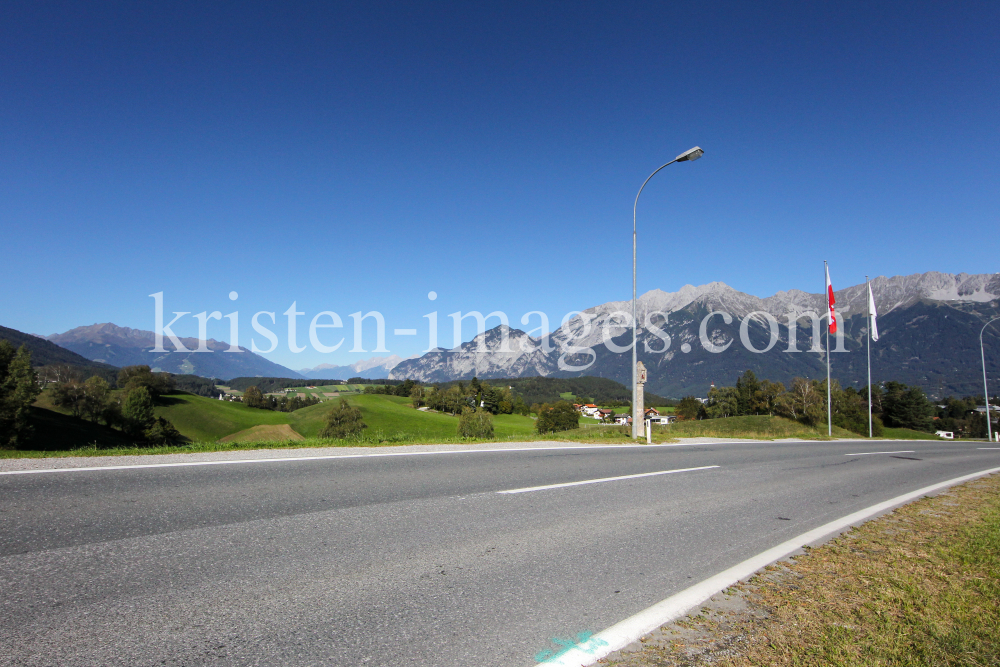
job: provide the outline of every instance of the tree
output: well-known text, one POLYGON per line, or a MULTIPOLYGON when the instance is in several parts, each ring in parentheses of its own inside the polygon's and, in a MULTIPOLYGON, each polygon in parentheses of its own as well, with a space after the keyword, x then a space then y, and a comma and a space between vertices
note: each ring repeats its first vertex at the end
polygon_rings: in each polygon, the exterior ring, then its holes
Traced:
POLYGON ((145 386, 137 386, 127 393, 121 409, 123 431, 133 437, 143 437, 146 429, 150 428, 154 422, 152 398, 145 386))
POLYGON ((107 382, 99 376, 92 376, 83 385, 83 401, 82 411, 92 422, 96 422, 105 415, 106 408, 109 401, 110 393, 110 388, 107 382))
POLYGON ((761 414, 765 413, 769 415, 774 415, 778 398, 785 392, 785 388, 782 382, 773 382, 766 379, 761 381, 756 396, 756 400, 755 409, 761 414))
POLYGON ((500 414, 500 404, 504 394, 499 389, 484 383, 480 387, 480 401, 475 405, 480 406, 492 414, 500 414))
POLYGON ((927 431, 933 430, 933 418, 935 409, 919 387, 908 387, 904 384, 896 382, 885 382, 885 394, 882 401, 883 411, 883 419, 887 425, 895 427, 909 428, 914 430, 927 431))
POLYGON ((616 414, 613 409, 610 409, 608 413, 603 417, 602 421, 608 424, 612 424, 615 422, 616 414))
POLYGON ((724 418, 738 415, 740 408, 740 390, 735 387, 714 387, 708 391, 708 403, 705 407, 707 415, 712 418, 724 418))
POLYGON ((737 378, 735 389, 736 389, 736 408, 731 412, 730 416, 739 416, 757 414, 760 410, 758 392, 760 389, 760 384, 752 370, 748 370, 737 378))
POLYGON ((514 399, 513 404, 513 414, 517 414, 525 416, 528 416, 531 412, 529 407, 521 396, 517 395, 514 399))
POLYGON ((872 384, 871 387, 863 387, 859 393, 864 401, 867 403, 869 391, 871 392, 871 396, 872 410, 873 414, 882 414, 883 410, 882 401, 883 401, 884 393, 880 385, 876 384, 872 384))
POLYGON ((52 400, 55 405, 70 410, 73 417, 80 417, 84 414, 85 394, 84 385, 74 379, 69 380, 56 384, 52 390, 52 400))
POLYGON ((458 431, 458 435, 464 438, 492 438, 494 434, 493 420, 490 412, 483 408, 471 409, 473 408, 465 408, 459 418, 458 431))
POLYGON ((816 425, 825 419, 825 388, 822 396, 818 389, 819 383, 800 377, 794 379, 791 388, 776 399, 775 413, 781 416, 799 421, 808 425, 816 425))
POLYGON ((579 413, 568 401, 560 401, 551 406, 544 404, 539 407, 536 429, 539 434, 576 429, 579 425, 579 413))
POLYGON ((425 392, 424 388, 418 385, 413 387, 409 395, 414 408, 419 408, 425 406, 425 392))
POLYGON ((333 407, 327 415, 326 425, 319 434, 320 438, 330 438, 343 439, 359 435, 363 429, 367 428, 367 424, 363 421, 360 409, 349 405, 345 398, 341 398, 338 404, 333 407))
POLYGON ((30 351, 22 344, 15 352, 12 345, 6 340, 0 340, 0 447, 16 447, 31 435, 32 429, 29 423, 29 415, 31 406, 41 390, 38 386, 36 374, 32 368, 30 351))
POLYGON ((693 420, 698 418, 702 411, 702 405, 700 401, 693 396, 688 396, 681 399, 676 409, 676 413, 679 420, 693 420))
MULTIPOLYGON (((832 420, 834 425, 861 435, 868 435, 868 424, 867 401, 862 395, 851 387, 842 390, 838 382, 834 380, 831 386, 831 394, 833 411, 832 420)), ((883 425, 877 416, 873 416, 872 423, 872 437, 882 436, 883 432, 883 425)))
POLYGON ((250 386, 244 391, 243 402, 248 407, 261 409, 265 407, 265 402, 264 395, 258 387, 254 386, 250 386))
POLYGON ((165 445, 176 444, 183 441, 183 437, 169 421, 161 417, 157 417, 149 427, 144 432, 144 438, 148 443, 156 445, 165 445))

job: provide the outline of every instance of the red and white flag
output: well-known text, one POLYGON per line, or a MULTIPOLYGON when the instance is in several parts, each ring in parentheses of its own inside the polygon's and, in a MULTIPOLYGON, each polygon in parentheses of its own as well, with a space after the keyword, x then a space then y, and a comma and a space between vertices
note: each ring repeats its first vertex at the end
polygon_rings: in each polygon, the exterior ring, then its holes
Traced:
POLYGON ((828 266, 825 266, 826 272, 826 288, 828 300, 829 318, 829 333, 836 333, 837 329, 837 324, 835 312, 835 298, 829 272, 828 266))

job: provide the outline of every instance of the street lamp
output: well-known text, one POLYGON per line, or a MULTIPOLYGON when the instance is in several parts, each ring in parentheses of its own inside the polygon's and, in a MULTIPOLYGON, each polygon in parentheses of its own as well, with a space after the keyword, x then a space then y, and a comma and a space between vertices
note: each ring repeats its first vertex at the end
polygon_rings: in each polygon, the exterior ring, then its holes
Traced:
POLYGON ((701 148, 697 146, 679 155, 674 159, 655 170, 644 182, 640 188, 635 201, 633 213, 633 288, 632 311, 633 318, 632 365, 632 439, 638 438, 638 426, 639 420, 644 418, 644 415, 638 415, 637 390, 637 321, 636 298, 636 212, 638 199, 645 186, 654 175, 667 166, 676 162, 693 161, 703 156, 704 152, 701 148))
POLYGON ((993 322, 1000 320, 1000 316, 987 322, 981 330, 980 337, 984 384, 984 393, 987 425, 988 429, 988 438, 991 442, 993 439, 991 426, 990 409, 986 368, 983 341, 983 334, 987 326, 993 322))

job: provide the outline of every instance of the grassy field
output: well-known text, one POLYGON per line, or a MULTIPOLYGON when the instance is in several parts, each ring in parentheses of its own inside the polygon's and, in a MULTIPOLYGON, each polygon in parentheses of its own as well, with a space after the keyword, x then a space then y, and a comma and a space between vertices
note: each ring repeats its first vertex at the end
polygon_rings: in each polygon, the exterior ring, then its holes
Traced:
MULTIPOLYGON (((450 415, 413 409, 411 400, 406 397, 362 394, 345 398, 348 403, 361 409, 363 421, 369 426, 365 435, 374 437, 379 434, 386 438, 395 439, 406 436, 415 441, 445 441, 457 439, 458 418, 450 415)), ((325 414, 330 409, 330 405, 316 405, 291 413, 291 423, 297 432, 307 437, 317 437, 325 422, 325 414)), ((534 419, 517 415, 496 415, 494 419, 495 436, 502 439, 518 436, 530 436, 534 430, 534 419)))
POLYGON ((155 414, 168 420, 186 437, 194 441, 214 441, 231 434, 259 425, 289 424, 288 414, 246 407, 242 403, 216 400, 189 394, 173 394, 161 397, 159 404, 154 409, 155 414))
POLYGON ((945 440, 932 433, 923 432, 904 428, 889 428, 884 428, 882 438, 891 439, 907 439, 911 440, 915 439, 930 440, 945 440))
MULTIPOLYGON (((412 409, 410 398, 370 394, 356 394, 345 397, 349 404, 359 408, 368 427, 358 439, 343 441, 320 440, 319 435, 334 399, 290 413, 253 409, 240 404, 181 393, 160 397, 155 414, 170 421, 190 442, 184 446, 138 449, 118 431, 70 417, 53 405, 48 394, 41 395, 36 408, 38 433, 28 447, 19 452, 1 451, 0 457, 10 457, 82 454, 84 450, 106 454, 183 452, 297 446, 336 446, 467 442, 457 436, 458 418, 451 415, 412 409)), ((811 428, 783 418, 759 416, 683 422, 654 427, 653 436, 655 443, 685 437, 715 437, 756 439, 801 438, 814 439, 827 437, 825 427, 811 428)), ((496 415, 494 419, 495 441, 544 440, 601 442, 627 442, 628 427, 595 426, 596 420, 581 418, 579 429, 541 436, 535 433, 535 419, 518 415, 496 415)), ((936 437, 906 430, 895 437, 936 437)), ((834 437, 858 437, 848 432, 835 428, 834 437)))
POLYGON ((303 397, 314 396, 319 399, 328 401, 331 397, 324 395, 328 393, 336 393, 342 396, 362 393, 366 385, 358 384, 342 385, 338 384, 336 385, 320 385, 313 387, 290 387, 288 392, 280 391, 272 395, 286 395, 291 398, 297 394, 303 397))
MULTIPOLYGON (((668 425, 654 426, 653 438, 713 437, 767 439, 786 438, 806 438, 810 439, 827 437, 827 429, 825 425, 821 427, 810 427, 785 418, 766 416, 746 416, 718 419, 681 421, 668 425)), ((856 438, 858 435, 834 426, 832 435, 837 438, 856 438)))
POLYGON ((999 474, 958 487, 933 498, 925 498, 861 526, 827 544, 798 556, 790 563, 769 566, 748 581, 731 588, 694 614, 654 633, 640 652, 609 657, 605 663, 612 667, 745 667, 760 665, 835 666, 844 667, 941 665, 1000 665, 1000 483, 999 474))
POLYGON ((251 427, 220 439, 219 443, 240 442, 251 442, 270 441, 274 442, 289 441, 301 441, 305 439, 287 424, 278 424, 276 425, 259 425, 251 427))

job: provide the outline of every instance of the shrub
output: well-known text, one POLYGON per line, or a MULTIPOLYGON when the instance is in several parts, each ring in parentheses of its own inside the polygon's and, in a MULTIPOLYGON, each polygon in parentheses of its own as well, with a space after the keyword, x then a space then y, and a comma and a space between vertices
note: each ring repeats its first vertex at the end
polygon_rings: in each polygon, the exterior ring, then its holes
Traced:
POLYGON ((538 417, 535 428, 539 434, 576 429, 579 425, 579 414, 573 406, 567 401, 560 401, 553 405, 543 404, 537 410, 538 417))
POLYGON ((343 439, 359 435, 363 429, 367 428, 367 424, 363 421, 360 409, 349 405, 345 399, 341 398, 338 404, 331 409, 327 416, 327 423, 319 435, 322 438, 328 438, 343 439))
POLYGON ((483 408, 474 409, 470 408, 464 408, 459 418, 458 435, 465 438, 492 438, 494 435, 494 429, 492 415, 488 411, 483 408))
POLYGON ((146 429, 144 433, 145 440, 150 444, 157 445, 165 445, 176 444, 182 442, 184 438, 169 421, 161 417, 157 417, 149 428, 146 429))

